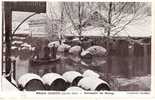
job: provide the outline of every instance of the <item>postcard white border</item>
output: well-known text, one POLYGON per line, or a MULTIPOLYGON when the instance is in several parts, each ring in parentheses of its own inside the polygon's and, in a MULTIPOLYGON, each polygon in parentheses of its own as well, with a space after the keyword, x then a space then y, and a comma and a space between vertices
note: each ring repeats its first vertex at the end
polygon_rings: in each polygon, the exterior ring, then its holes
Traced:
MULTIPOLYGON (((36 92, 19 92, 21 91, 14 93, 16 92, 1 92, 0 95, 0 99, 3 98, 1 99, 5 98, 6 99, 11 97, 12 99, 16 98, 17 99, 26 99, 32 97, 33 97, 32 99, 36 97, 39 99, 64 99, 62 100, 69 99, 89 99, 89 100, 93 99, 97 100, 104 99, 136 99, 134 98, 141 99, 155 99, 155 67, 154 69, 155 63, 154 64, 155 56, 155 50, 154 52, 155 46, 155 27, 155 17, 154 19, 155 13, 155 1, 153 0, 96 0, 95 1, 100 2, 104 2, 104 1, 108 2, 112 1, 113 2, 146 2, 152 2, 152 47, 151 52, 152 50, 151 63, 151 93, 149 94, 146 93, 146 90, 145 92, 141 91, 133 92, 115 92, 111 91, 107 94, 100 95, 96 94, 96 95, 89 94, 85 95, 87 94, 68 95, 60 94, 56 95, 52 95, 45 91, 47 93, 42 95, 40 94, 36 94, 36 92), (113 93, 113 95, 110 94, 111 93, 113 93)), ((58 1, 74 1, 76 2, 77 0, 51 0, 53 2, 58 1)), ((79 0, 78 1, 84 2, 89 1, 89 2, 91 1, 93 2, 94 0, 79 0)), ((0 41, 0 50, 2 50, 2 44, 1 42, 3 41, 0 41)), ((42 0, 25 0, 28 1, 44 1, 42 0)), ((2 10, 0 10, 0 18, 2 18, 2 10)), ((23 1, 21 0, 6 0, 9 1, 23 1)), ((0 59, 3 59, 2 58, 2 53, 0 53, 0 59)), ((0 3, 0 8, 2 9, 1 5, 2 3, 1 1, 0 3)), ((2 20, 0 20, 0 25, 2 25, 2 20)), ((1 81, 0 83, 0 91, 1 89, 1 81)), ((2 31, 0 28, 0 33, 2 33, 2 31)), ((2 37, 2 34, 0 34, 0 37, 2 37)), ((0 60, 1 65, 2 63, 2 61, 0 60)), ((46 1, 50 1, 50 0, 46 0, 46 1)), ((1 73, 1 69, 0 67, 0 71, 1 73)))

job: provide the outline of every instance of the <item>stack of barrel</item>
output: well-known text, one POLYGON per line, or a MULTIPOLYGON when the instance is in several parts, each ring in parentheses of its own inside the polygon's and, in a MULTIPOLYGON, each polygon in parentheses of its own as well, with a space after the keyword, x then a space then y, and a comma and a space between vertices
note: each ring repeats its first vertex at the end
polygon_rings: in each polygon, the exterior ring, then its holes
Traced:
POLYGON ((97 91, 109 91, 110 89, 110 85, 105 81, 101 79, 100 80, 100 75, 95 72, 91 70, 87 70, 82 74, 76 71, 70 71, 66 72, 62 75, 55 73, 47 73, 45 74, 41 77, 37 75, 32 73, 28 73, 21 76, 18 81, 18 86, 20 90, 32 91, 41 90, 58 91, 82 91, 86 90, 97 91))
POLYGON ((29 73, 23 75, 19 78, 18 82, 18 86, 20 90, 32 91, 41 90, 48 90, 59 91, 63 91, 67 88, 65 88, 66 86, 66 82, 64 78, 60 75, 56 73, 48 73, 44 75, 43 76, 42 78, 39 76, 35 74, 29 73))

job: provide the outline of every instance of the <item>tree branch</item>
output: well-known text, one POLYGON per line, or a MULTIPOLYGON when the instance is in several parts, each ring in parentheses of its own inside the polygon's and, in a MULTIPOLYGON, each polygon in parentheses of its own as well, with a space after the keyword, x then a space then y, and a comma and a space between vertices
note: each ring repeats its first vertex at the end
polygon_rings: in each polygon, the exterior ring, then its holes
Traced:
POLYGON ((130 19, 132 20, 130 20, 125 24, 123 26, 120 30, 113 34, 113 36, 117 35, 118 33, 125 29, 127 25, 131 23, 134 19, 135 15, 130 19))
MULTIPOLYGON (((114 13, 115 14, 111 16, 113 16, 118 15, 114 18, 112 19, 115 19, 119 17, 121 15, 122 11, 125 7, 127 5, 127 1, 118 11, 114 13)), ((114 21, 116 20, 112 20, 114 21)))
MULTIPOLYGON (((117 34, 126 28, 126 26, 135 20, 136 20, 136 19, 138 15, 137 16, 138 11, 142 8, 140 7, 139 6, 136 10, 136 4, 134 3, 131 5, 134 7, 133 10, 133 16, 127 23, 122 26, 122 28, 121 27, 121 26, 117 28, 117 29, 121 28, 121 29, 117 31, 117 32, 113 34, 113 36, 117 35, 117 34)), ((118 20, 117 24, 119 24, 120 23, 122 19, 118 20)), ((115 28, 113 31, 116 30, 115 28)), ((124 16, 124 18, 125 18, 125 17, 124 16)))
POLYGON ((68 8, 67 3, 64 3, 64 7, 65 11, 67 14, 71 22, 75 29, 78 33, 79 35, 80 33, 76 28, 76 26, 70 14, 69 7, 68 8), (68 11, 69 11, 69 12, 68 13, 68 11))

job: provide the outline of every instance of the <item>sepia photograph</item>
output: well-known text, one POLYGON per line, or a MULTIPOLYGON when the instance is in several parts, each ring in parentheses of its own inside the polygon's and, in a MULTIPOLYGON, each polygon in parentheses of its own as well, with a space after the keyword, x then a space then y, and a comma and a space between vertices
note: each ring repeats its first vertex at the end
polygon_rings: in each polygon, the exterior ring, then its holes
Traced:
POLYGON ((67 92, 72 91, 77 91, 81 92, 86 91, 112 91, 116 92, 123 91, 151 91, 151 75, 152 77, 151 68, 151 51, 152 29, 151 31, 152 23, 152 2, 79 2, 81 1, 74 2, 60 1, 62 2, 38 1, 2 1, 1 5, 2 17, 2 39, 1 37, 2 45, 2 50, 1 85, 2 91, 63 91, 67 92))

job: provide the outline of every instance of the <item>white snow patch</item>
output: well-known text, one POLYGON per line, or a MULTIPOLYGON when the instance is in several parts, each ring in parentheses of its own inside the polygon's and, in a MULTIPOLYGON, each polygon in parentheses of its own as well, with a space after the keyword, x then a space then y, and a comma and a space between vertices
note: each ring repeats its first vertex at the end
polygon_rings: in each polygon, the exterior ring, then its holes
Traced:
MULTIPOLYGON (((118 33, 119 34, 115 36, 124 36, 139 37, 146 37, 151 36, 152 32, 151 29, 152 31, 151 26, 151 17, 149 16, 142 18, 132 22, 128 25, 125 28, 125 29, 118 33)), ((105 28, 103 27, 96 27, 90 26, 86 28, 82 31, 81 37, 82 36, 107 36, 107 33, 103 32, 105 31, 105 28)), ((74 31, 72 27, 70 30, 71 31, 65 32, 63 33, 67 36, 79 36, 78 32, 75 29, 74 31)), ((128 16, 125 21, 126 22, 123 22, 118 26, 116 28, 118 27, 122 27, 122 25, 123 25, 128 22, 126 20, 132 19, 130 18, 133 16, 129 15, 128 16)), ((112 35, 116 33, 116 32, 120 30, 121 29, 117 29, 114 31, 111 32, 111 36, 114 36, 112 35)), ((115 29, 115 27, 113 28, 111 29, 115 29)))
POLYGON ((27 47, 22 47, 21 50, 29 50, 29 48, 27 47))
POLYGON ((31 73, 27 73, 23 75, 18 79, 18 83, 21 85, 23 86, 21 87, 25 87, 25 86, 29 81, 33 79, 37 79, 43 82, 42 78, 39 76, 35 74, 31 73))
POLYGON ((58 41, 53 41, 55 42, 50 42, 48 45, 48 47, 53 47, 55 44, 56 47, 60 46, 60 42, 58 41))
POLYGON ((2 91, 12 91, 16 92, 19 91, 16 87, 11 84, 3 75, 1 78, 1 82, 2 88, 1 86, 2 91))
POLYGON ((22 43, 24 44, 20 44, 22 45, 20 46, 29 47, 30 49, 31 45, 27 43, 22 43))
POLYGON ((70 49, 71 47, 72 46, 65 44, 63 44, 59 46, 57 50, 59 52, 64 52, 66 50, 70 49))
POLYGON ((26 38, 24 37, 20 37, 14 36, 13 39, 17 39, 24 40, 26 38))
POLYGON ((12 44, 22 44, 24 42, 22 41, 13 41, 12 44))
POLYGON ((48 73, 46 74, 42 77, 44 84, 48 84, 49 86, 57 79, 61 79, 65 80, 62 76, 56 73, 48 73))
POLYGON ((14 50, 18 48, 16 46, 12 46, 11 49, 14 50))
POLYGON ((93 55, 102 56, 104 56, 106 54, 107 50, 104 48, 100 46, 92 46, 87 49, 85 50, 88 51, 93 55))
POLYGON ((82 36, 105 36, 107 34, 105 33, 104 32, 104 28, 102 27, 95 27, 97 28, 92 27, 88 27, 82 32, 82 36))
POLYGON ((83 75, 78 72, 74 71, 67 71, 69 72, 65 72, 62 76, 65 80, 71 83, 72 83, 72 82, 76 77, 81 76, 83 75))
POLYGON ((83 74, 84 77, 95 77, 99 78, 100 76, 100 75, 93 71, 88 69, 89 70, 86 70, 83 74))
MULTIPOLYGON (((126 28, 119 33, 118 32, 118 36, 125 36, 140 37, 146 37, 151 36, 152 32, 151 31, 151 17, 145 17, 145 18, 138 20, 135 21, 126 26, 126 28)), ((113 30, 112 34, 116 32, 118 30, 114 31, 113 30)))
POLYGON ((32 47, 28 49, 34 51, 35 49, 35 47, 32 47))
POLYGON ((21 48, 22 50, 26 50, 26 49, 34 51, 35 49, 36 48, 31 46, 31 45, 27 43, 23 43, 22 45, 21 43, 21 48))
POLYGON ((83 61, 81 61, 81 64, 87 66, 87 67, 90 66, 83 61))
POLYGON ((71 41, 80 41, 79 38, 75 38, 71 41))
POLYGON ((82 78, 78 83, 78 86, 82 87, 88 90, 91 89, 89 90, 94 90, 98 87, 97 86, 103 83, 108 85, 108 86, 110 85, 106 82, 98 78, 94 77, 86 77, 82 78))

